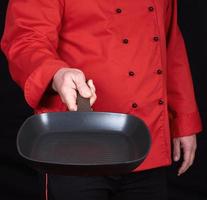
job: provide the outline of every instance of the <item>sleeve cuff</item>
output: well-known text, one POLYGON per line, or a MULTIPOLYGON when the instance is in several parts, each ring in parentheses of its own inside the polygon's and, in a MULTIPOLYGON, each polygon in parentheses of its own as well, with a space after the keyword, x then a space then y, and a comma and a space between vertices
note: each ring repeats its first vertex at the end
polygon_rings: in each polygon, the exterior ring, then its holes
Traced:
POLYGON ((178 137, 182 137, 196 134, 202 131, 202 125, 200 116, 198 112, 192 112, 194 113, 183 114, 179 114, 175 117, 172 117, 171 120, 171 133, 173 138, 178 137))
POLYGON ((44 65, 39 66, 28 78, 25 83, 24 90, 24 92, 25 98, 27 102, 32 108, 36 110, 41 107, 40 103, 44 96, 45 99, 45 93, 52 80, 53 77, 57 71, 63 67, 69 66, 64 62, 60 60, 49 60, 46 62, 44 62, 44 65))

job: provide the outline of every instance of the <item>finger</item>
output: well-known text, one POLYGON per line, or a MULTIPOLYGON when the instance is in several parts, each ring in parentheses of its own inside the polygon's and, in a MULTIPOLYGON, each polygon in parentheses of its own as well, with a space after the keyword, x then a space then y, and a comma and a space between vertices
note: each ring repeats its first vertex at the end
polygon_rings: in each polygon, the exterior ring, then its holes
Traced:
POLYGON ((190 165, 192 165, 194 161, 196 152, 196 147, 193 149, 192 149, 190 163, 190 165))
POLYGON ((86 81, 85 77, 83 73, 80 73, 74 77, 73 76, 73 80, 79 93, 82 97, 89 98, 90 98, 92 94, 90 89, 86 82, 86 81))
POLYGON ((186 149, 185 147, 183 150, 184 155, 184 159, 182 164, 178 172, 178 176, 179 176, 185 172, 186 172, 188 168, 189 168, 191 164, 191 160, 192 150, 189 148, 186 149))
POLYGON ((95 93, 96 91, 95 84, 94 86, 93 79, 92 81, 91 79, 87 81, 87 83, 91 90, 95 93))
POLYGON ((91 96, 90 101, 90 105, 92 106, 95 102, 97 98, 97 95, 95 93, 91 96))
POLYGON ((195 152, 196 151, 192 152, 190 160, 190 167, 192 165, 195 159, 195 152))
POLYGON ((77 97, 77 93, 75 89, 70 87, 65 87, 61 89, 60 93, 59 93, 62 100, 67 106, 68 108, 68 110, 72 111, 76 111, 77 109, 76 101, 77 97))
POLYGON ((92 93, 92 95, 90 99, 90 105, 92 106, 95 102, 97 98, 97 96, 95 92, 96 92, 96 89, 94 85, 92 80, 88 80, 88 82, 87 83, 90 88, 90 89, 92 93))
POLYGON ((180 140, 176 139, 174 139, 173 142, 173 159, 175 162, 179 160, 180 160, 180 150, 181 152, 180 148, 181 150, 180 140))

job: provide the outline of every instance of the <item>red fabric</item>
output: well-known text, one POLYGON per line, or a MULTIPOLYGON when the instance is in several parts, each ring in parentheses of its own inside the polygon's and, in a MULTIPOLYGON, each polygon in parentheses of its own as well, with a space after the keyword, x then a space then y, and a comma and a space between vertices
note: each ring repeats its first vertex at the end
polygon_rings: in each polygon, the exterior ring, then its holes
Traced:
POLYGON ((195 100, 190 71, 182 36, 177 25, 177 0, 134 0, 130 1, 78 0, 10 0, 8 11, 5 31, 2 43, 2 47, 9 60, 11 73, 14 80, 23 88, 27 102, 37 113, 67 110, 66 106, 62 103, 58 95, 46 92, 56 71, 62 67, 73 67, 81 69, 85 74, 87 79, 93 79, 96 86, 98 99, 93 108, 96 111, 118 112, 131 114, 143 119, 150 129, 153 142, 151 150, 146 160, 137 170, 147 169, 171 164, 170 151, 170 136, 177 137, 198 133, 201 129, 201 123, 195 100), (169 112, 171 116, 172 131, 170 135, 169 126, 169 112), (121 8, 121 12, 116 12, 117 8, 121 8), (130 76, 130 71, 135 73, 130 76))

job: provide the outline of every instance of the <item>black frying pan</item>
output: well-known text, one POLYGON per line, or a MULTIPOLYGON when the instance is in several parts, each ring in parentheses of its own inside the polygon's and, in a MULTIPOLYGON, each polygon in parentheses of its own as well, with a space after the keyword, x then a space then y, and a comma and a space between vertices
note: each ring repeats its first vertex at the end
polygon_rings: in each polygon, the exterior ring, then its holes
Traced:
POLYGON ((62 112, 60 113, 46 113, 38 115, 33 115, 24 122, 19 131, 17 137, 17 148, 20 155, 31 165, 37 169, 49 173, 67 175, 112 175, 129 173, 143 162, 149 150, 151 142, 148 129, 142 120, 130 115, 124 114, 104 112, 62 112))

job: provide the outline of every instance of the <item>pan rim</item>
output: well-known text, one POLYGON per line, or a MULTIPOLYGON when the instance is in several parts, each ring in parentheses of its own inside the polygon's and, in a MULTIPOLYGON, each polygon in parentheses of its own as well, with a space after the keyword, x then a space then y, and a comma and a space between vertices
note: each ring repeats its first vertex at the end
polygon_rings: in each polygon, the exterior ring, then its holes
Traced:
POLYGON ((80 167, 84 166, 88 167, 93 166, 104 166, 132 164, 142 161, 146 158, 149 153, 152 142, 152 141, 149 129, 144 120, 135 116, 131 114, 122 113, 116 112, 85 112, 75 111, 71 111, 69 112, 50 112, 38 114, 34 114, 27 118, 21 126, 19 130, 17 135, 16 144, 18 152, 21 156, 23 158, 28 161, 37 163, 45 165, 50 165, 73 166, 80 166, 80 167), (91 115, 96 114, 114 115, 125 116, 129 116, 129 117, 139 121, 145 126, 147 134, 146 135, 148 142, 146 149, 147 150, 145 154, 142 155, 139 159, 131 160, 123 162, 119 162, 103 163, 83 163, 76 163, 78 164, 72 163, 66 163, 54 162, 42 161, 35 159, 33 159, 25 155, 21 150, 19 145, 20 135, 25 124, 32 119, 40 116, 58 114, 63 113, 86 113, 91 115))

